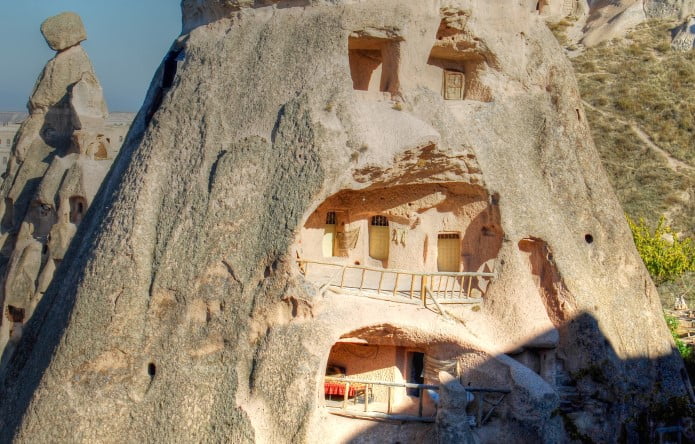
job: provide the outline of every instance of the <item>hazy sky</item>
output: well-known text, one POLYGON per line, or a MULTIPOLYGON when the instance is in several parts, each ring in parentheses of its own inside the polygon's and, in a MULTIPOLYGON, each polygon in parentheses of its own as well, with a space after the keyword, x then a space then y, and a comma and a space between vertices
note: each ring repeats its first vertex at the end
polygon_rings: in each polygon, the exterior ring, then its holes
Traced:
POLYGON ((89 39, 82 44, 90 57, 103 87, 110 111, 135 111, 139 109, 154 72, 181 29, 180 0, 0 0, 0 111, 23 111, 36 80, 46 62, 56 54, 48 47, 39 30, 41 22, 48 17, 64 11, 76 12, 83 18, 89 39))

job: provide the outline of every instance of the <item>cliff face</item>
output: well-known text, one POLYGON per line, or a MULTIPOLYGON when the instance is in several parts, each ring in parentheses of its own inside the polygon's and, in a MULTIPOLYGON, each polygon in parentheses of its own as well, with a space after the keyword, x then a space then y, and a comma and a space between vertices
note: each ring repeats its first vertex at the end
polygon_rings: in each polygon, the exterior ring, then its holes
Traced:
POLYGON ((117 151, 111 144, 104 127, 107 111, 101 88, 88 57, 79 43, 87 38, 81 19, 76 14, 65 13, 46 20, 41 28, 49 46, 59 52, 47 64, 38 79, 28 105, 30 114, 21 126, 15 139, 1 191, 3 198, 0 208, 2 214, 0 264, 0 298, 3 314, 0 324, 0 354, 8 347, 1 360, 5 362, 21 338, 23 329, 47 288, 95 194, 117 151))
MULTIPOLYGON (((363 440, 469 439, 462 390, 439 370, 457 374, 459 382, 511 390, 500 411, 475 431, 483 441, 562 441, 582 433, 602 442, 634 437, 645 414, 661 402, 688 394, 655 290, 632 244, 630 233, 593 145, 570 65, 544 23, 523 6, 500 0, 331 2, 230 2, 183 1, 185 32, 162 63, 123 149, 78 232, 84 242, 70 246, 60 277, 50 286, 2 377, 0 408, 3 438, 14 435, 21 441, 98 440, 277 442, 363 440), (410 379, 416 354, 424 355, 423 382, 444 385, 436 424, 417 429, 336 417, 325 404, 323 378, 329 366, 350 376, 370 374, 396 382, 410 379), (335 271, 349 273, 364 266, 430 275, 418 289, 364 276, 360 286, 379 296, 391 284, 394 297, 358 297, 347 273, 342 282, 335 271), (441 276, 456 270, 496 274, 453 278, 450 296, 441 276), (398 299, 426 288, 427 307, 398 299), (322 282, 320 262, 337 265, 322 282)), ((403 393, 398 408, 408 411, 414 396, 403 393)))
POLYGON ((683 20, 695 12, 695 1, 691 0, 525 0, 526 6, 529 10, 536 13, 555 26, 560 25, 566 28, 567 39, 575 43, 580 43, 586 47, 591 47, 603 42, 618 38, 624 38, 628 32, 643 22, 654 19, 683 20))

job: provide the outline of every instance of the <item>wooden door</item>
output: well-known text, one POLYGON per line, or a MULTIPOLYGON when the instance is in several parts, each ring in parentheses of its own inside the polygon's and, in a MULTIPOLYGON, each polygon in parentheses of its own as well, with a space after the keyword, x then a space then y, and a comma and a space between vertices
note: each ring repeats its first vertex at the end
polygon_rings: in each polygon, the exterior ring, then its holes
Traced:
POLYGON ((460 272, 461 248, 460 237, 458 233, 440 233, 438 237, 437 256, 437 261, 438 271, 443 272, 460 272))
POLYGON ((324 257, 333 257, 336 237, 336 212, 328 212, 327 214, 323 237, 322 242, 322 251, 324 257))
POLYGON ((445 89, 445 100, 459 100, 463 99, 464 81, 464 77, 463 73, 452 71, 445 71, 444 77, 445 89))
POLYGON ((369 238, 369 254, 372 258, 380 260, 388 260, 390 238, 388 220, 385 216, 375 216, 371 219, 369 238))

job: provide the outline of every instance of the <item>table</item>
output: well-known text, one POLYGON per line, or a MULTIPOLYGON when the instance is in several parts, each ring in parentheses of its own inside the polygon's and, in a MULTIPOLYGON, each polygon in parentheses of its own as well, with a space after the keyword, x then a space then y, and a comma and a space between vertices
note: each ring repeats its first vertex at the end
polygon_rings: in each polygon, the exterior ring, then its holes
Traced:
MULTIPOLYGON (((345 395, 346 382, 330 381, 324 381, 324 389, 325 395, 337 395, 342 397, 346 396, 345 395)), ((366 384, 360 384, 352 383, 349 387, 347 395, 347 398, 354 398, 356 403, 356 397, 362 395, 366 393, 366 384)))

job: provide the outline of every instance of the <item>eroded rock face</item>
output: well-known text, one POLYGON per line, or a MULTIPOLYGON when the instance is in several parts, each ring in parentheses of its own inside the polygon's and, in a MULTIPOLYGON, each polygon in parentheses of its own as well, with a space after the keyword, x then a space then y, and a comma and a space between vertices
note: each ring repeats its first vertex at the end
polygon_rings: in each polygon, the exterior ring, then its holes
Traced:
MULTIPOLYGON (((422 442, 435 440, 437 425, 381 424, 333 415, 324 398, 326 372, 389 382, 417 381, 438 386, 442 370, 450 373, 438 414, 444 439, 464 441, 467 427, 453 427, 469 405, 460 397, 474 386, 509 390, 498 411, 476 424, 475 433, 489 442, 563 442, 580 434, 601 442, 616 442, 633 432, 622 424, 640 424, 652 407, 688 393, 655 290, 635 250, 621 210, 600 165, 569 64, 542 20, 525 5, 501 0, 419 1, 378 0, 319 2, 306 5, 282 1, 270 6, 211 1, 183 2, 185 34, 175 42, 158 71, 121 154, 81 226, 82 243, 72 245, 63 258, 62 274, 49 287, 2 377, 0 408, 2 438, 16 437, 20 441, 131 439, 149 441, 303 442, 381 441, 422 442), (358 276, 365 264, 378 274, 358 276), (457 275, 453 269, 478 273, 474 277, 457 275)), ((372 400, 381 408, 393 400, 394 414, 416 414, 421 399, 423 415, 434 415, 435 397, 375 387, 372 400)))
POLYGON ((564 32, 570 41, 590 47, 612 39, 624 37, 628 31, 647 20, 652 19, 682 20, 695 12, 695 1, 690 0, 529 0, 527 6, 530 10, 534 11, 550 23, 556 23, 564 20, 569 22, 569 26, 564 32))
POLYGON ((41 26, 41 31, 49 46, 56 51, 62 51, 70 47, 77 45, 87 39, 86 31, 79 15, 71 12, 65 12, 50 18, 43 22, 41 26))
POLYGON ((690 17, 677 29, 671 45, 675 49, 681 51, 688 51, 695 48, 695 17, 690 17))
POLYGON ((650 18, 682 19, 695 12, 695 0, 644 0, 644 7, 646 15, 650 18))
POLYGON ((46 20, 41 28, 50 46, 59 51, 47 64, 37 82, 28 105, 30 114, 19 130, 1 189, 3 200, 0 204, 2 214, 0 266, 0 302, 3 310, 0 322, 0 350, 3 365, 11 355, 24 327, 47 288, 74 235, 79 224, 109 168, 118 146, 113 147, 104 132, 104 123, 108 113, 101 88, 88 57, 79 43, 86 38, 80 17, 72 13, 64 13, 46 20))

